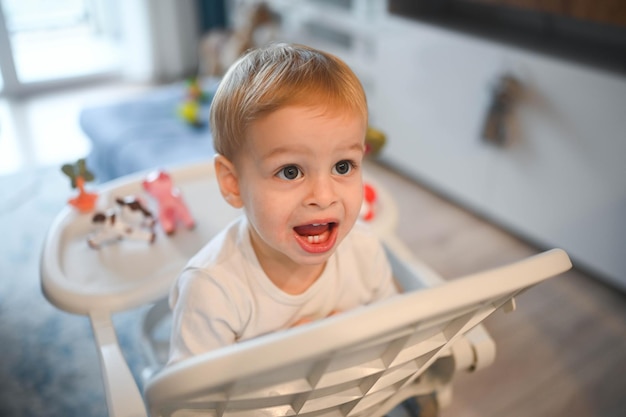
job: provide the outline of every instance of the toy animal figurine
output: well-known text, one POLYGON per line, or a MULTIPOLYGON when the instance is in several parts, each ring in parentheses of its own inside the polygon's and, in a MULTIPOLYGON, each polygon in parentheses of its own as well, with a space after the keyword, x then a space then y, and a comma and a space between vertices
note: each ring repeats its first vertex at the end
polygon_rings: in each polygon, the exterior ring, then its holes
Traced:
POLYGON ((92 218, 92 222, 96 227, 95 231, 90 236, 87 241, 90 247, 97 249, 106 243, 115 242, 125 239, 130 240, 140 240, 152 243, 156 240, 156 235, 154 229, 155 220, 150 211, 146 209, 140 200, 133 196, 128 196, 124 198, 117 198, 115 207, 111 208, 104 212, 96 212, 92 218))
POLYGON ((151 211, 147 209, 143 201, 134 195, 130 195, 122 198, 119 197, 115 199, 118 208, 123 218, 128 222, 140 227, 152 229, 156 223, 156 220, 151 211))
POLYGON ((89 182, 94 180, 94 176, 87 168, 84 157, 71 164, 65 164, 61 166, 61 171, 70 178, 72 188, 77 188, 79 192, 78 196, 71 198, 67 202, 79 211, 83 213, 91 212, 94 208, 98 197, 97 193, 90 193, 85 190, 85 182, 89 182))
POLYGON ((374 187, 366 183, 364 186, 364 197, 360 213, 360 218, 364 221, 368 222, 374 219, 375 215, 375 204, 377 199, 377 195, 374 187))
POLYGON ((177 222, 181 222, 186 228, 191 229, 195 227, 195 222, 188 208, 184 202, 179 189, 175 187, 170 175, 164 171, 156 171, 149 174, 142 183, 144 189, 158 202, 159 208, 159 222, 163 230, 168 234, 173 234, 176 229, 177 222))

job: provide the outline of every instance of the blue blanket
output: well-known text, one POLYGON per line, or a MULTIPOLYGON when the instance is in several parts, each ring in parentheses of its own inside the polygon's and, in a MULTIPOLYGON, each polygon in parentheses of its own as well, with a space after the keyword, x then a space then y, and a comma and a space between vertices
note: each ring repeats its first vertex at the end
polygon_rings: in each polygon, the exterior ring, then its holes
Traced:
MULTIPOLYGON (((185 102, 187 94, 187 83, 177 83, 159 88, 134 98, 110 104, 82 109, 80 116, 80 126, 92 143, 92 150, 87 159, 88 166, 94 173, 98 182, 102 182, 135 172, 209 159, 214 153, 208 119, 210 99, 200 104, 200 126, 193 125, 182 118, 179 113, 180 106, 185 102)), ((216 87, 214 81, 211 85, 203 85, 206 96, 210 98, 216 87)))

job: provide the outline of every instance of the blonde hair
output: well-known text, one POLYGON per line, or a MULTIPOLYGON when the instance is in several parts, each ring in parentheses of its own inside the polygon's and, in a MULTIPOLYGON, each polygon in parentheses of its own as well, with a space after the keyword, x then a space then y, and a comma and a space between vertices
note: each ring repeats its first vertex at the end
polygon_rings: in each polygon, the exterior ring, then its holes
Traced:
POLYGON ((292 105, 315 106, 323 106, 326 110, 354 112, 362 117, 367 124, 367 103, 363 88, 357 77, 345 63, 335 56, 303 45, 283 44, 273 44, 266 47, 250 51, 229 68, 220 84, 212 101, 210 112, 210 123, 215 151, 232 161, 244 143, 247 130, 253 122, 281 108, 292 105))

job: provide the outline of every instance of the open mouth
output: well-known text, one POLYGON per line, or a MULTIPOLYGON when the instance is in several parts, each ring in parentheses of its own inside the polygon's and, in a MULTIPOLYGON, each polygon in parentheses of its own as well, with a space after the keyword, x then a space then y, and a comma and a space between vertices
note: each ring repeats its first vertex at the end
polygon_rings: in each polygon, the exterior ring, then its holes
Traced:
POLYGON ((294 231, 297 235, 301 244, 308 248, 327 249, 333 245, 335 240, 335 233, 338 223, 330 222, 328 223, 315 223, 294 227, 294 231))

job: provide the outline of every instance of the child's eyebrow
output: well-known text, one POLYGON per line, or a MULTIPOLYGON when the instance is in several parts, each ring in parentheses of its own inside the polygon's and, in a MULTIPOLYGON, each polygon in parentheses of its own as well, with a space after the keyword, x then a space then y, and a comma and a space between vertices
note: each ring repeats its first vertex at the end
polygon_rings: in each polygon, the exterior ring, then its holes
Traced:
MULTIPOLYGON (((267 159, 281 156, 287 154, 304 154, 309 153, 309 148, 305 146, 281 146, 271 150, 265 154, 260 156, 264 159, 267 159)), ((364 143, 359 142, 355 142, 345 147, 340 147, 336 150, 341 151, 349 151, 364 152, 364 143)))
POLYGON ((364 152, 365 148, 365 146, 364 142, 359 142, 353 144, 346 149, 351 150, 355 150, 360 152, 364 152))
POLYGON ((365 151, 365 146, 364 142, 355 142, 350 145, 345 147, 339 148, 339 151, 351 152, 355 152, 364 153, 365 151))
MULTIPOLYGON (((281 155, 294 153, 298 153, 298 150, 294 147, 278 147, 271 150, 265 154, 260 156, 264 159, 268 159, 281 156, 281 155)), ((300 153, 304 153, 303 151, 300 153)))

